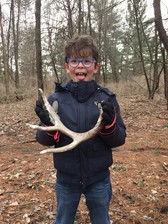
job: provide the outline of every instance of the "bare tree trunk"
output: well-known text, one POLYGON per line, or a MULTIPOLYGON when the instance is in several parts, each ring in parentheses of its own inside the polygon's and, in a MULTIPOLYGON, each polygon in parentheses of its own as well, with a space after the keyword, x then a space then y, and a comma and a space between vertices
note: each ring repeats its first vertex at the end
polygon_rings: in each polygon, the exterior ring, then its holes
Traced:
POLYGON ((78 18, 78 34, 82 33, 81 32, 81 28, 82 16, 82 11, 81 0, 78 0, 78 11, 79 9, 78 18))
POLYGON ((44 89, 43 81, 42 66, 42 61, 41 44, 41 0, 36 0, 35 5, 35 11, 36 23, 35 38, 36 54, 36 66, 37 78, 38 88, 44 89))
POLYGON ((114 82, 118 83, 119 82, 119 78, 117 72, 117 65, 116 67, 117 64, 115 60, 115 56, 114 58, 113 53, 111 49, 110 49, 108 53, 109 54, 108 58, 109 57, 111 69, 112 71, 112 75, 111 75, 114 82))
POLYGON ((73 25, 72 14, 72 10, 70 4, 70 0, 66 0, 67 4, 68 12, 68 32, 70 36, 71 37, 72 37, 74 33, 73 30, 73 25))
POLYGON ((11 0, 11 4, 12 18, 13 34, 14 47, 14 51, 15 67, 15 87, 18 88, 19 88, 19 76, 18 61, 18 57, 19 57, 18 53, 19 37, 19 30, 20 14, 20 0, 18 0, 18 11, 17 20, 16 29, 15 26, 15 15, 14 0, 11 0))
POLYGON ((49 50, 51 59, 51 63, 56 77, 58 83, 60 83, 59 77, 58 74, 56 67, 56 60, 52 46, 52 40, 51 35, 52 37, 52 31, 51 33, 50 29, 48 25, 48 30, 49 44, 49 50))
POLYGON ((150 46, 148 40, 148 39, 146 36, 141 18, 139 18, 139 9, 136 0, 134 0, 133 3, 133 5, 135 13, 135 20, 137 33, 139 49, 139 54, 141 62, 144 75, 146 80, 149 96, 150 99, 153 99, 156 91, 158 89, 160 78, 161 73, 163 68, 159 69, 161 70, 159 72, 158 59, 158 49, 159 45, 158 40, 158 36, 156 30, 155 31, 155 39, 154 37, 155 43, 155 53, 154 57, 155 57, 153 60, 153 55, 152 55, 150 46), (149 52, 151 62, 153 69, 153 74, 152 79, 148 77, 148 76, 145 64, 145 56, 143 50, 143 42, 144 40, 146 44, 149 52), (141 34, 142 32, 143 36, 141 34), (151 80, 151 84, 150 82, 151 80))
POLYGON ((140 58, 142 65, 143 70, 147 85, 149 96, 150 99, 151 97, 151 90, 147 74, 146 70, 145 65, 143 54, 143 50, 141 37, 140 32, 138 17, 138 7, 135 0, 133 0, 133 5, 135 13, 135 21, 137 33, 138 40, 139 50, 140 58))
POLYGON ((168 109, 168 54, 166 57, 166 52, 165 48, 162 48, 162 52, 163 64, 164 78, 164 94, 165 98, 167 101, 167 111, 168 109))
MULTIPOLYGON (((99 52, 101 52, 102 48, 102 22, 103 20, 101 12, 100 15, 98 19, 98 42, 99 52)), ((100 69, 99 71, 95 77, 96 81, 99 82, 100 82, 101 77, 100 74, 100 69)), ((102 69, 103 75, 103 82, 104 80, 104 68, 102 64, 102 68, 101 66, 102 69)), ((100 60, 102 61, 102 57, 100 60)))
POLYGON ((166 59, 167 63, 165 63, 165 72, 164 70, 165 77, 166 81, 165 79, 165 89, 167 104, 167 111, 168 109, 168 54, 166 59))
POLYGON ((167 52, 168 52, 168 36, 166 34, 166 30, 165 30, 163 25, 161 12, 160 5, 160 0, 154 0, 154 4, 153 2, 154 7, 155 21, 156 27, 158 31, 160 38, 167 52))
POLYGON ((89 30, 89 34, 92 35, 92 31, 91 18, 91 0, 87 0, 88 12, 88 16, 89 30))
MULTIPOLYGON (((155 20, 155 24, 159 34, 160 39, 164 46, 167 52, 168 55, 168 37, 166 33, 166 30, 165 30, 163 25, 161 12, 160 5, 160 0, 154 0, 154 4, 153 2, 154 8, 155 20)), ((168 70, 167 66, 168 67, 166 63, 167 59, 166 60, 164 55, 163 60, 164 58, 164 72, 165 88, 165 95, 167 102, 167 111, 168 109, 168 70)))
POLYGON ((8 62, 9 60, 8 61, 7 47, 5 41, 4 33, 3 28, 2 13, 1 6, 1 2, 0 5, 0 23, 1 33, 0 31, 1 35, 2 45, 3 55, 4 71, 5 85, 6 95, 7 99, 9 95, 9 66, 8 62))

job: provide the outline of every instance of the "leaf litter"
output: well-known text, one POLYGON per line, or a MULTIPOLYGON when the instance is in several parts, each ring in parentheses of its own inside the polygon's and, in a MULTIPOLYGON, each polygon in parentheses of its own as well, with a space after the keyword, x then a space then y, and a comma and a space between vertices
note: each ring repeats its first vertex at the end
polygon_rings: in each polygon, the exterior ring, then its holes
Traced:
MULTIPOLYGON (((167 179, 168 171, 168 113, 166 110, 166 102, 163 100, 153 100, 152 102, 139 96, 133 96, 127 100, 124 96, 119 99, 122 110, 123 117, 127 128, 127 139, 125 145, 113 150, 114 163, 110 168, 113 187, 113 198, 110 207, 110 213, 111 223, 116 224, 146 224, 144 223, 166 224, 168 219, 168 177, 167 179)), ((32 122, 38 124, 38 119, 33 110, 34 102, 28 98, 23 101, 19 101, 8 104, 1 104, 0 125, 0 204, 0 224, 10 224, 49 224, 53 223, 56 212, 55 185, 56 175, 51 154, 44 155, 40 155, 40 151, 45 148, 35 141, 35 132, 27 128, 26 123, 32 122)), ((82 196, 78 209, 75 221, 76 224, 85 224, 90 223, 89 214, 85 202, 84 196, 82 196)))

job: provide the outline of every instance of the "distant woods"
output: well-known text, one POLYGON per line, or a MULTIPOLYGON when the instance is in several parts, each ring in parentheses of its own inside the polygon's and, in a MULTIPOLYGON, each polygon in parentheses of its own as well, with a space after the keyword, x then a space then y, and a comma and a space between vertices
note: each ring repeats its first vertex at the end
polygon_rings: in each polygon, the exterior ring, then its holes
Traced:
POLYGON ((77 0, 54 1, 52 0, 38 0, 34 1, 28 0, 4 0, 0 5, 0 85, 4 87, 7 97, 10 93, 10 87, 14 88, 17 92, 20 88, 36 86, 43 88, 45 85, 45 80, 51 79, 61 83, 66 80, 67 76, 64 69, 64 58, 63 45, 66 40, 76 33, 81 34, 90 34, 95 38, 100 50, 100 71, 96 77, 97 81, 106 83, 113 82, 119 83, 122 80, 127 79, 128 80, 136 76, 144 76, 146 83, 146 88, 149 98, 152 100, 159 87, 161 77, 163 77, 164 82, 164 97, 168 99, 168 35, 166 32, 167 27, 165 25, 168 19, 162 12, 160 0, 153 0, 153 5, 147 6, 148 1, 142 0, 130 0, 126 1, 122 0, 77 0), (150 16, 146 9, 150 9, 154 16, 150 16))

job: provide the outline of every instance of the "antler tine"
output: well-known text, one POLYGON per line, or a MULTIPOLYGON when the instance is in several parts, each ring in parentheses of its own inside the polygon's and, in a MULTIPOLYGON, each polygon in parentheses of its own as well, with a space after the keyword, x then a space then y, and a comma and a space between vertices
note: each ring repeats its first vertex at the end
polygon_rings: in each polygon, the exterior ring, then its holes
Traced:
POLYGON ((58 115, 53 108, 49 103, 45 95, 42 90, 43 89, 39 89, 39 90, 45 106, 51 117, 53 118, 54 122, 54 126, 48 126, 50 127, 34 125, 30 124, 27 124, 30 128, 38 130, 47 131, 52 131, 56 130, 61 132, 70 137, 74 141, 68 145, 62 147, 56 148, 51 148, 44 150, 40 152, 41 154, 50 153, 57 153, 64 152, 70 150, 71 150, 81 143, 82 142, 91 138, 97 134, 101 129, 103 127, 102 116, 102 110, 100 107, 100 114, 98 120, 96 124, 92 129, 87 132, 81 133, 77 133, 72 131, 65 126, 64 125, 60 120, 59 116, 58 115))
POLYGON ((39 91, 41 95, 43 102, 46 108, 49 113, 49 114, 54 122, 56 121, 58 116, 55 112, 53 108, 49 103, 42 89, 39 88, 39 91))

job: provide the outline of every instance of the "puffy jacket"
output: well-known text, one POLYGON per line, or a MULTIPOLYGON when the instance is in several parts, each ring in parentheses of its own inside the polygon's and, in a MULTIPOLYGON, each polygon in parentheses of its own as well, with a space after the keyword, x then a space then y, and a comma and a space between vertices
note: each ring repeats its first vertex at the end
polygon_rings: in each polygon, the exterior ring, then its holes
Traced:
MULTIPOLYGON (((62 122, 65 126, 73 131, 81 133, 90 130, 96 124, 99 114, 99 110, 95 103, 105 100, 109 98, 115 107, 117 116, 116 123, 116 129, 111 134, 105 135, 99 133, 94 137, 82 143, 72 150, 66 152, 53 154, 54 161, 54 165, 57 170, 57 177, 61 182, 68 183, 68 182, 75 183, 80 183, 86 186, 96 181, 106 178, 109 174, 109 167, 113 164, 112 153, 112 148, 117 147, 124 144, 126 135, 124 123, 120 115, 120 111, 115 94, 106 89, 99 86, 94 80, 82 84, 74 83, 70 81, 64 86, 56 85, 56 90, 53 94, 49 96, 48 101, 52 105, 54 101, 58 101, 58 114, 62 122)), ((57 142, 43 131, 38 130, 36 136, 37 141, 42 144, 48 146, 54 145, 56 148, 69 144, 72 140, 61 132, 59 142, 57 142)))

